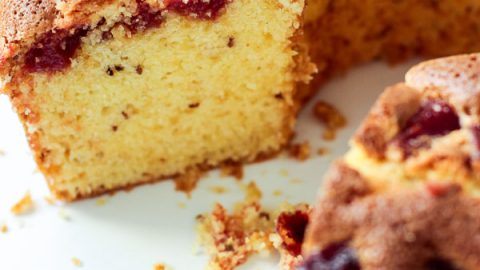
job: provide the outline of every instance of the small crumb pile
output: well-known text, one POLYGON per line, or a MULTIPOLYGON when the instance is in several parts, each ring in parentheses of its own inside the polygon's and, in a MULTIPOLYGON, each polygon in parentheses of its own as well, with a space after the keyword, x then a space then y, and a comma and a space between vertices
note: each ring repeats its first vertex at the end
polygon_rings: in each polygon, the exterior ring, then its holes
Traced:
POLYGON ((306 225, 304 217, 299 221, 297 217, 301 213, 308 218, 309 207, 304 204, 293 206, 283 206, 280 210, 270 211, 263 209, 260 203, 262 193, 252 181, 245 189, 246 197, 244 201, 236 204, 231 214, 221 204, 216 204, 212 212, 198 216, 198 238, 200 245, 206 249, 210 256, 210 260, 206 269, 215 270, 231 270, 247 262, 250 256, 257 254, 267 254, 279 251, 281 255, 281 265, 283 269, 292 270, 301 260, 301 256, 298 251, 303 241, 303 235, 306 225))
POLYGON ((11 207, 11 212, 15 215, 20 215, 25 214, 33 210, 34 208, 34 204, 30 194, 30 192, 27 192, 21 200, 16 203, 16 204, 11 207))
POLYGON ((336 134, 338 130, 345 127, 347 123, 346 118, 332 105, 324 101, 318 101, 315 105, 313 111, 315 117, 320 121, 325 124, 326 128, 322 136, 324 140, 330 141, 336 139, 336 134))

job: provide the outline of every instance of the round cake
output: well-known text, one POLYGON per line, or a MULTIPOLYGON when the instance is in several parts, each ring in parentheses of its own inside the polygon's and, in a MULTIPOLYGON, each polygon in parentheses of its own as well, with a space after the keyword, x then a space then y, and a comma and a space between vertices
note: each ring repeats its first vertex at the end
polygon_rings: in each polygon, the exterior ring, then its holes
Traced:
POLYGON ((434 60, 420 64, 408 72, 405 83, 399 84, 385 90, 352 140, 352 147, 345 157, 334 164, 325 179, 322 192, 311 217, 303 249, 305 260, 301 268, 309 270, 333 269, 480 269, 480 176, 478 168, 479 157, 480 91, 478 73, 480 69, 480 55, 474 54, 434 60))

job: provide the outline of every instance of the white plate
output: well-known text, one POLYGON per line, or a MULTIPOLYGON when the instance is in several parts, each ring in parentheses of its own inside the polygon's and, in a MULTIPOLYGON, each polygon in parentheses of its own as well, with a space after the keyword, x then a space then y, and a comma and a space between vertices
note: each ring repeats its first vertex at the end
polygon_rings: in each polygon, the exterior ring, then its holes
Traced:
MULTIPOLYGON (((0 149, 6 153, 0 157, 0 225, 6 223, 10 231, 5 234, 0 233, 0 270, 55 270, 78 269, 71 261, 73 257, 80 259, 83 264, 81 269, 98 270, 152 270, 155 263, 165 263, 177 270, 190 270, 203 269, 207 261, 205 254, 194 254, 192 248, 195 242, 194 219, 197 214, 211 210, 214 203, 219 202, 229 206, 243 198, 238 182, 230 178, 220 178, 217 171, 211 172, 208 178, 202 180, 190 200, 185 194, 175 192, 173 183, 169 181, 137 188, 130 192, 119 192, 114 197, 105 196, 106 204, 98 207, 95 199, 59 206, 49 206, 44 199, 48 192, 41 175, 37 174, 19 123, 11 109, 6 97, 2 96, 0 100, 0 149), (8 209, 30 189, 36 205, 34 212, 24 217, 13 217, 8 209), (211 187, 224 186, 229 190, 221 195, 212 192, 211 187)), ((403 80, 405 71, 419 60, 414 60, 391 69, 382 63, 373 63, 357 68, 344 77, 333 80, 324 87, 317 97, 336 105, 348 119, 348 127, 342 130, 334 142, 326 142, 321 139, 322 126, 311 114, 312 101, 301 114, 297 130, 297 141, 310 141, 313 153, 320 147, 327 147, 331 154, 321 157, 316 155, 304 162, 299 162, 284 156, 267 162, 246 166, 244 182, 254 180, 263 192, 265 206, 274 207, 284 201, 297 202, 313 202, 325 170, 331 161, 346 151, 348 139, 384 87, 403 80), (274 191, 281 191, 282 196, 273 196, 274 191), (294 183, 297 178, 303 183, 294 183)), ((279 269, 274 258, 254 259, 241 269, 279 269)))

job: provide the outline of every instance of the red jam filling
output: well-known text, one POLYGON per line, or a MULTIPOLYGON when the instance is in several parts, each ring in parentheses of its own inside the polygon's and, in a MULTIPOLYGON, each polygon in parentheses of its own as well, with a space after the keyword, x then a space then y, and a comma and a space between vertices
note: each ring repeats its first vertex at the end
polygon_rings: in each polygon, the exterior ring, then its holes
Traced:
MULTIPOLYGON (((66 30, 53 31, 45 34, 38 40, 26 54, 24 67, 27 72, 55 72, 63 70, 71 65, 71 60, 80 46, 81 42, 81 38, 87 35, 88 30, 83 27, 79 27, 72 33, 66 30)), ((123 24, 133 33, 160 26, 163 21, 162 12, 166 10, 172 11, 184 16, 188 16, 201 19, 216 19, 220 12, 228 2, 228 0, 190 0, 184 3, 184 0, 171 0, 168 5, 164 10, 157 11, 152 11, 151 7, 143 0, 137 0, 137 14, 131 18, 130 23, 123 24)), ((112 39, 111 31, 106 31, 103 36, 104 40, 112 39)), ((98 24, 104 24, 104 21, 98 24)))
POLYGON ((142 0, 137 0, 137 14, 131 18, 130 24, 125 24, 126 27, 133 33, 151 28, 160 26, 163 21, 162 11, 152 11, 149 5, 142 0))
POLYGON ((355 253, 353 249, 348 246, 345 242, 332 244, 323 250, 315 254, 309 256, 297 270, 360 270, 361 268, 355 253))
POLYGON ((425 266, 426 270, 459 270, 459 268, 455 267, 450 261, 442 258, 433 258, 427 261, 425 266))
POLYGON ((191 16, 202 19, 216 19, 220 12, 227 3, 227 0, 190 0, 186 3, 184 3, 184 0, 172 0, 169 4, 167 9, 175 12, 182 15, 187 16, 191 16))
POLYGON ((309 217, 307 213, 301 211, 297 211, 293 213, 283 213, 278 217, 277 222, 277 231, 282 239, 284 246, 288 252, 294 256, 297 256, 301 254, 301 250, 304 238, 305 231, 309 221, 309 217))
POLYGON ((397 137, 396 140, 408 155, 414 150, 425 146, 426 144, 425 136, 442 136, 461 128, 459 118, 454 108, 444 101, 438 100, 429 100, 423 104, 419 110, 408 120, 405 126, 397 137))
POLYGON ((46 33, 39 41, 37 41, 25 56, 25 69, 29 72, 53 72, 62 70, 71 65, 71 59, 74 55, 76 51, 80 46, 81 38, 87 34, 88 30, 81 28, 77 28, 72 35, 66 30, 46 33))

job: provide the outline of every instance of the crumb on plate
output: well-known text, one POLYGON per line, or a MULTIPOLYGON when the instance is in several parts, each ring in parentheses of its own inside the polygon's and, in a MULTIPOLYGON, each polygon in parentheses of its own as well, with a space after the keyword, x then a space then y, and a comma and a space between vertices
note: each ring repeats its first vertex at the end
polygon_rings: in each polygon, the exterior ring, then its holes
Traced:
POLYGON ((34 204, 30 194, 30 192, 27 192, 16 204, 11 207, 11 212, 16 215, 20 215, 25 214, 34 210, 34 204))
POLYGON ((178 202, 177 205, 179 208, 184 209, 186 208, 186 204, 183 202, 178 202))
POLYGON ((284 194, 283 193, 281 190, 274 190, 272 193, 273 196, 278 197, 284 194))
POLYGON ((244 187, 245 199, 234 206, 233 211, 228 211, 222 204, 216 204, 212 212, 203 214, 197 216, 197 238, 199 243, 208 253, 210 257, 209 263, 206 269, 215 270, 231 270, 247 262, 252 255, 259 254, 271 254, 277 251, 281 253, 281 265, 284 270, 293 270, 302 257, 297 254, 293 256, 291 246, 301 244, 297 238, 293 239, 291 235, 304 235, 297 230, 303 230, 298 226, 288 226, 299 222, 290 223, 294 218, 287 219, 283 223, 278 223, 278 218, 286 215, 290 218, 290 213, 304 213, 308 216, 309 208, 305 203, 296 206, 284 205, 275 211, 264 209, 260 203, 262 197, 261 192, 253 181, 244 187), (290 231, 294 227, 296 231, 290 231), (281 236, 278 231, 282 232, 281 236))
POLYGON ((345 127, 347 123, 346 119, 340 111, 332 105, 324 101, 318 101, 315 105, 313 111, 314 116, 321 122, 325 125, 326 129, 322 135, 323 139, 330 141, 336 139, 336 134, 338 130, 345 127))
POLYGON ((320 156, 324 156, 329 154, 330 152, 331 151, 327 148, 325 147, 321 147, 317 149, 317 154, 320 156))
POLYGON ((213 186, 208 189, 213 193, 218 194, 223 194, 229 191, 228 190, 228 189, 222 186, 213 186))
POLYGON ((244 175, 243 166, 242 164, 238 163, 229 163, 222 165, 220 168, 220 173, 222 177, 226 177, 228 176, 233 177, 238 180, 242 180, 244 175))
POLYGON ((44 199, 47 203, 49 205, 55 205, 56 201, 56 200, 53 196, 49 195, 48 195, 44 197, 44 199))
POLYGON ((310 145, 308 142, 304 142, 302 143, 290 144, 288 148, 289 156, 298 160, 301 161, 307 160, 310 156, 311 148, 310 150, 310 145))
POLYGON ((166 270, 166 266, 162 263, 158 263, 156 264, 155 264, 153 269, 156 270, 166 270))
POLYGON ((105 198, 100 198, 96 200, 96 205, 99 206, 103 206, 107 203, 107 199, 105 198))
POLYGON ((201 178, 201 177, 205 175, 205 172, 197 168, 195 168, 187 171, 186 173, 175 178, 175 190, 178 191, 186 193, 189 198, 191 197, 191 193, 196 187, 198 182, 201 178))
POLYGON ((288 177, 289 175, 289 171, 286 169, 281 169, 279 172, 280 175, 284 177, 288 177))
POLYGON ((81 267, 83 264, 80 259, 79 259, 75 257, 74 256, 71 260, 72 264, 78 267, 81 267))

